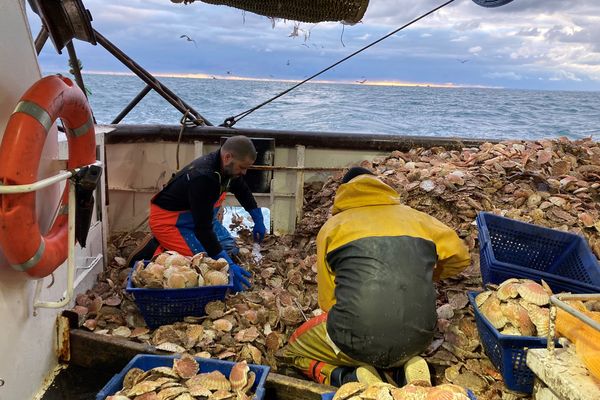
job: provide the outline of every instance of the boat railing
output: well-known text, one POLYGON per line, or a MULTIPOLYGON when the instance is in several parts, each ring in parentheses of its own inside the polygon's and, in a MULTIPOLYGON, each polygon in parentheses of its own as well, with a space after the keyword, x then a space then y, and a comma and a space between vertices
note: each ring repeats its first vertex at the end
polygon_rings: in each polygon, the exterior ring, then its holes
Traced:
MULTIPOLYGON (((43 279, 38 279, 36 285, 33 306, 35 316, 38 308, 61 308, 69 304, 73 296, 75 276, 75 204, 75 195, 76 185, 73 183, 69 185, 68 204, 68 245, 67 268, 67 288, 60 300, 56 301, 40 301, 39 298, 41 294, 43 279)), ((33 192, 40 190, 55 184, 72 178, 80 171, 91 166, 102 167, 103 163, 97 160, 95 163, 69 170, 60 172, 52 176, 29 184, 13 185, 6 185, 0 184, 0 194, 5 195, 19 194, 33 192)))

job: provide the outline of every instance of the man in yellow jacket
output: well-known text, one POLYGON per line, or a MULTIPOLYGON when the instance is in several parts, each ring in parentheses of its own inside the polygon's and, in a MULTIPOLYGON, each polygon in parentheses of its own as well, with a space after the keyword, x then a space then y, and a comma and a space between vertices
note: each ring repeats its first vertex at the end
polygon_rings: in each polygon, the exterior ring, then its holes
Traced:
POLYGON ((293 359, 294 365, 317 382, 339 386, 348 381, 357 380, 368 383, 381 378, 377 369, 403 371, 405 376, 395 378, 397 384, 410 383, 421 380, 431 384, 426 361, 417 356, 426 349, 431 342, 436 324, 436 294, 433 281, 458 274, 471 263, 468 248, 453 230, 433 217, 401 204, 398 193, 364 168, 354 167, 345 175, 334 199, 333 215, 322 227, 317 238, 317 270, 319 306, 325 313, 306 322, 295 331, 284 351, 285 357, 293 359))

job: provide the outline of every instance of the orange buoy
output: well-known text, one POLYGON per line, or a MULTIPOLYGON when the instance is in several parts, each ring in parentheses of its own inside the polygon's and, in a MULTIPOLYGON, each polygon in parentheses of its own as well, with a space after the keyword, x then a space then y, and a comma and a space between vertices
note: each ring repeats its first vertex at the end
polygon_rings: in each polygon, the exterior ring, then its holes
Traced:
MULTIPOLYGON (((61 119, 66 130, 69 156, 67 167, 71 169, 94 163, 96 158, 94 125, 90 108, 84 93, 69 79, 56 74, 41 79, 28 89, 18 103, 8 122, 0 147, 0 183, 4 185, 15 185, 32 184, 38 180, 38 169, 47 134, 57 118, 61 119)), ((61 198, 58 214, 52 226, 46 235, 41 234, 36 214, 36 192, 0 195, 0 249, 13 268, 26 273, 33 278, 41 278, 50 274, 66 260, 68 247, 67 238, 68 182, 61 198)))

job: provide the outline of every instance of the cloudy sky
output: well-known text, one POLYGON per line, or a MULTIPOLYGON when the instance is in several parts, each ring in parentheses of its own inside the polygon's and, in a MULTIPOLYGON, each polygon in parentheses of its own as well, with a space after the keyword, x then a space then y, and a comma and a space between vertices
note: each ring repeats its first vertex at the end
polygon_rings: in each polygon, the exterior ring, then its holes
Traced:
MULTIPOLYGON (((448 6, 322 75, 320 79, 371 83, 383 81, 465 86, 501 87, 527 89, 600 90, 600 0, 516 0, 500 8, 483 8, 468 0, 456 0, 448 6)), ((273 79, 300 79, 311 75, 444 2, 440 0, 371 0, 362 22, 351 26, 338 23, 301 24, 280 20, 274 22, 267 18, 224 6, 214 6, 198 1, 188 5, 172 3, 168 0, 83 0, 92 15, 94 28, 150 72, 172 74, 203 74, 224 77, 234 76, 273 79)), ((86 71, 123 72, 129 71, 101 47, 77 41, 76 49, 86 71)), ((67 50, 59 57, 49 40, 42 53, 41 60, 44 71, 67 71, 67 50)), ((30 13, 32 32, 36 36, 40 25, 39 18, 30 13)))

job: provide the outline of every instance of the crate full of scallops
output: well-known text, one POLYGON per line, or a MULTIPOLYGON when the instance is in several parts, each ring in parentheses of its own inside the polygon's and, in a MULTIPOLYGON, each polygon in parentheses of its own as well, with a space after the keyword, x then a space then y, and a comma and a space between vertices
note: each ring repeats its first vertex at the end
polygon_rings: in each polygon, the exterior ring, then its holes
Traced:
POLYGON ((137 355, 126 365, 120 373, 115 375, 96 396, 96 400, 159 399, 250 399, 263 400, 265 393, 265 382, 270 368, 262 365, 247 364, 245 361, 237 362, 198 358, 185 354, 180 356, 137 355))
POLYGON ((205 305, 211 301, 224 299, 228 291, 233 288, 232 277, 229 273, 229 265, 225 259, 213 260, 204 253, 199 253, 191 257, 186 257, 175 252, 169 251, 156 256, 153 261, 140 261, 136 263, 129 276, 126 291, 132 295, 147 325, 152 329, 162 325, 166 325, 179 321, 188 316, 203 316, 205 312, 205 305))
POLYGON ((534 374, 526 364, 526 353, 529 348, 546 348, 549 325, 549 299, 552 294, 550 287, 543 281, 539 283, 532 280, 511 278, 498 285, 486 285, 491 289, 480 293, 474 292, 469 292, 469 299, 475 315, 475 319, 481 342, 486 354, 494 365, 502 374, 506 387, 510 390, 527 393, 531 393, 533 388, 534 374))

